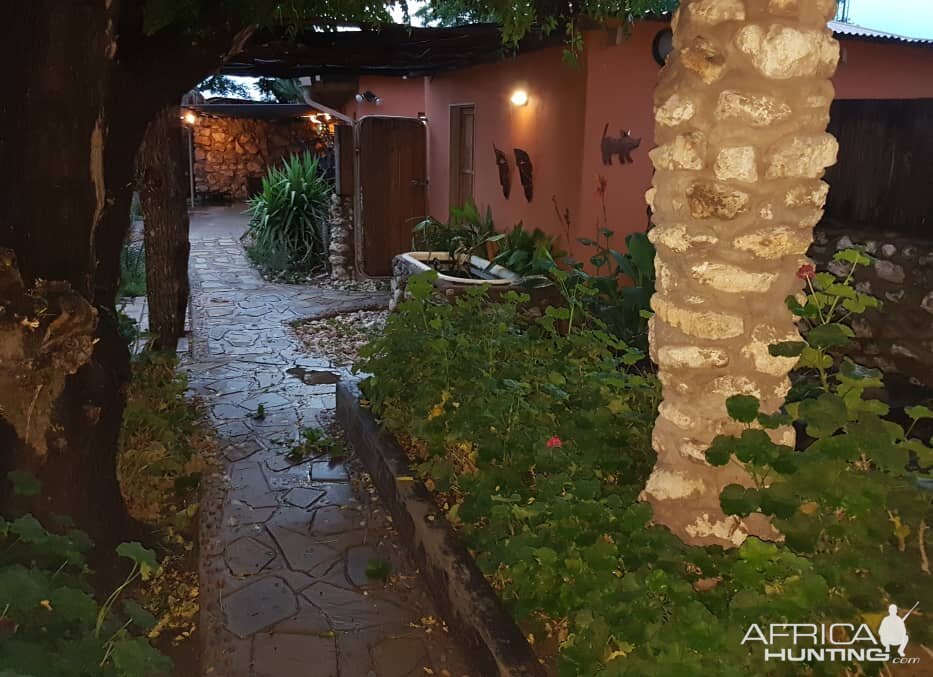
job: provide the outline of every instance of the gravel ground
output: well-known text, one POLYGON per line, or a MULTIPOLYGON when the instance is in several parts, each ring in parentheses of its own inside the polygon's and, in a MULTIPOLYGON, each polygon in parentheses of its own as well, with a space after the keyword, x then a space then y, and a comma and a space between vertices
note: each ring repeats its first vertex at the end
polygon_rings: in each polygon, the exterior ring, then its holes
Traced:
POLYGON ((387 310, 366 310, 348 313, 325 319, 295 322, 292 327, 310 353, 325 357, 330 360, 337 366, 350 366, 356 360, 359 349, 383 329, 388 314, 387 310))

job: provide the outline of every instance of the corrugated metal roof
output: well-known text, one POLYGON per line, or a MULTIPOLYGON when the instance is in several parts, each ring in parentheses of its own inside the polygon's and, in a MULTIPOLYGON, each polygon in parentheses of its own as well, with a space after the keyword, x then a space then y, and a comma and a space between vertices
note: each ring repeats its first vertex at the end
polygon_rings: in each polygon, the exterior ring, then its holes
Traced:
POLYGON ((891 41, 919 44, 929 44, 933 45, 933 39, 919 38, 915 38, 864 27, 849 23, 838 21, 831 21, 828 26, 835 34, 840 35, 874 40, 891 41))

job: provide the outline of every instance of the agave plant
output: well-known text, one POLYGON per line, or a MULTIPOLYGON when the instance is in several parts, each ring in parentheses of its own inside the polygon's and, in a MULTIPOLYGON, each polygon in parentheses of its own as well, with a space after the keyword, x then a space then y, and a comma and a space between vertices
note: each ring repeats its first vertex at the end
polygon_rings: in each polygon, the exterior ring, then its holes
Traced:
POLYGON ((297 274, 311 273, 326 268, 329 240, 328 209, 333 188, 318 170, 318 159, 308 152, 285 159, 280 167, 271 167, 262 181, 261 190, 249 200, 247 212, 251 218, 249 228, 244 237, 248 242, 247 251, 253 260, 275 276, 293 276, 297 274))

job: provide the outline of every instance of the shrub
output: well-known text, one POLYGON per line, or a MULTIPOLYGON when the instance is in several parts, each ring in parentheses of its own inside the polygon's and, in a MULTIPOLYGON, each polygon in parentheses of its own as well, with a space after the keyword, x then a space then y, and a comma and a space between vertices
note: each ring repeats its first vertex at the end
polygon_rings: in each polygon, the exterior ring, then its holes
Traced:
MULTIPOLYGON (((798 380, 830 387, 765 417, 750 398, 730 399, 729 408, 740 421, 755 422, 740 439, 721 438, 709 452, 710 463, 746 462, 760 479, 760 487, 731 487, 722 494, 722 508, 733 515, 759 511, 775 516, 788 541, 778 544, 751 538, 734 551, 686 546, 666 529, 651 524, 651 507, 637 501, 655 460, 650 441, 659 396, 654 378, 631 368, 641 357, 585 314, 575 298, 537 318, 524 310, 523 298, 512 293, 494 304, 480 288, 448 304, 435 302, 431 292, 432 273, 410 279, 411 297, 390 317, 384 334, 365 349, 358 368, 371 374, 363 389, 374 411, 407 449, 415 468, 475 556, 479 566, 541 653, 564 677, 669 675, 707 677, 742 674, 835 675, 847 670, 876 675, 884 664, 765 662, 761 644, 741 644, 751 623, 867 623, 874 632, 889 601, 933 607, 925 536, 931 517, 930 497, 919 488, 931 463, 929 446, 918 438, 916 425, 906 431, 885 418, 884 406, 864 396, 881 376, 831 355, 850 332, 839 320, 873 302, 838 281, 817 276, 807 304, 787 299, 793 311, 813 321, 806 345, 778 345, 773 351, 804 356, 798 380), (814 441, 802 453, 772 444, 764 430, 793 420, 802 420, 814 441)), ((911 644, 929 641, 929 628, 911 624, 911 644)), ((931 410, 916 406, 905 413, 917 422, 933 416, 931 410)))
POLYGON ((270 276, 284 278, 303 276, 326 268, 329 244, 328 217, 332 187, 320 173, 317 158, 306 152, 284 160, 281 167, 271 167, 262 181, 262 190, 249 200, 247 213, 251 216, 249 228, 244 236, 249 257, 270 276))

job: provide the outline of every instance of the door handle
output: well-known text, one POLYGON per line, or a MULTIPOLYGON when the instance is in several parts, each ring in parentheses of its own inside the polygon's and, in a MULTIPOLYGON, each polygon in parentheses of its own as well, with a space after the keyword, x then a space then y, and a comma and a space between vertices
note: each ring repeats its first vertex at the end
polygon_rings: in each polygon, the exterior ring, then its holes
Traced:
POLYGON ((429 184, 429 179, 411 179, 411 184, 414 186, 418 186, 427 188, 429 184))

